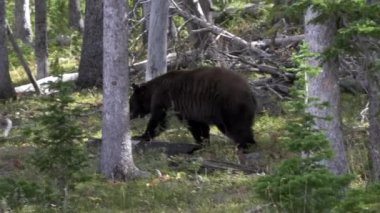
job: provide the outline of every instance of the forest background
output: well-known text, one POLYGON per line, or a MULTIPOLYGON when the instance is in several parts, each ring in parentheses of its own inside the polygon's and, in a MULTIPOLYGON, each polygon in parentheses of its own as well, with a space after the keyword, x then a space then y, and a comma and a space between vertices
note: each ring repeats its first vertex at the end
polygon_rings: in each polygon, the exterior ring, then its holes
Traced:
MULTIPOLYGON (((0 212, 116 212, 120 211, 147 212, 377 212, 380 207, 380 148, 379 56, 379 33, 380 7, 377 1, 352 0, 346 1, 263 0, 241 1, 216 0, 212 1, 110 1, 58 1, 23 1, 0 1, 0 99, 5 100, 0 106, 1 122, 11 119, 14 127, 8 136, 0 138, 0 212), (102 28, 111 35, 124 35, 125 44, 119 43, 122 49, 128 47, 125 64, 130 76, 125 83, 142 82, 170 70, 208 66, 223 66, 246 76, 260 103, 254 129, 256 139, 259 143, 258 157, 254 157, 255 166, 249 168, 238 166, 233 144, 213 127, 210 145, 191 155, 181 154, 170 156, 161 151, 146 150, 133 153, 134 163, 142 171, 139 178, 109 178, 98 165, 102 163, 100 140, 105 123, 101 116, 104 108, 102 84, 106 71, 107 37, 102 28), (40 80, 53 74, 63 80, 66 73, 78 73, 76 81, 50 83, 48 87, 38 86, 33 76, 40 80), (129 27, 114 32, 106 23, 111 20, 129 27), (25 91, 21 85, 33 81, 34 91, 25 91), (110 7, 119 12, 111 18, 105 15, 110 7), (162 16, 164 21, 151 24, 162 16), (128 16, 124 16, 123 10, 128 10, 128 16)), ((170 128, 156 140, 193 144, 192 140, 184 125, 172 118, 170 128)), ((129 122, 129 137, 143 132, 146 120, 140 119, 129 122)))

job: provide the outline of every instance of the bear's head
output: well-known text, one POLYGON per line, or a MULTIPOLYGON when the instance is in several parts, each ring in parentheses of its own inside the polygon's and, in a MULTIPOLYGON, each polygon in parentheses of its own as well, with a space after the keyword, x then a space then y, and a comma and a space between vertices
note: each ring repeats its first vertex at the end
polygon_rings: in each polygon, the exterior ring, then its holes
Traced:
POLYGON ((129 101, 130 109, 130 119, 133 119, 143 117, 148 114, 150 113, 150 109, 151 95, 148 88, 145 84, 140 85, 132 84, 133 93, 132 94, 129 101))

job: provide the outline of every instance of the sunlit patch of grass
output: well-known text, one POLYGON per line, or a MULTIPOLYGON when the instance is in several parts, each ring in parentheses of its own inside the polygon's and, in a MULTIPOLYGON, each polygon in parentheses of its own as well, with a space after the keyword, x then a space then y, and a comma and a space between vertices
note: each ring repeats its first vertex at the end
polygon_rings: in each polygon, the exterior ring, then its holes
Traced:
MULTIPOLYGON (((30 83, 30 81, 29 81, 26 73, 23 67, 22 66, 18 66, 16 67, 12 67, 14 68, 10 70, 10 74, 12 82, 13 82, 14 86, 19 86, 21 85, 30 83)), ((36 71, 35 64, 31 64, 33 65, 29 65, 29 66, 31 70, 33 75, 36 76, 36 71)))
POLYGON ((285 135, 286 131, 286 119, 283 117, 271 117, 267 115, 262 115, 264 116, 259 117, 256 122, 254 127, 256 139, 262 149, 273 153, 271 154, 277 157, 277 158, 281 156, 281 154, 284 150, 283 144, 281 144, 281 138, 285 135))
MULTIPOLYGON (((50 64, 57 62, 59 63, 59 65, 63 72, 67 73, 77 71, 79 64, 79 59, 76 55, 80 53, 73 45, 65 47, 60 46, 55 44, 49 44, 49 51, 48 60, 50 64)), ((11 78, 14 85, 17 86, 25 84, 30 83, 30 82, 24 68, 21 64, 20 60, 16 54, 12 49, 9 53, 9 69, 11 78)), ((34 76, 36 76, 37 70, 34 51, 33 47, 31 45, 22 43, 21 41, 16 41, 20 47, 24 57, 27 62, 29 68, 34 76)), ((81 40, 79 41, 75 41, 76 45, 80 45, 81 40)), ((52 71, 50 65, 49 70, 50 74, 52 71)))
POLYGON ((272 117, 268 115, 265 114, 257 118, 254 126, 255 134, 258 138, 258 141, 262 141, 264 143, 277 143, 281 137, 285 130, 286 126, 286 118, 282 116, 280 117, 272 117))
MULTIPOLYGON (((21 65, 16 64, 16 66, 11 66, 10 69, 10 75, 14 86, 19 86, 21 85, 30 83, 29 79, 24 69, 21 65)), ((75 72, 78 68, 79 63, 78 59, 74 58, 61 58, 59 59, 59 63, 61 68, 64 73, 68 73, 75 72)), ((37 70, 35 62, 32 61, 29 65, 30 70, 32 71, 32 76, 36 76, 37 70)), ((52 70, 49 71, 52 72, 52 70)))
POLYGON ((354 126, 358 127, 359 126, 365 126, 366 121, 367 122, 366 118, 361 116, 361 111, 364 110, 367 102, 367 98, 366 95, 359 95, 355 96, 347 94, 344 94, 340 97, 342 97, 341 105, 342 111, 341 109, 343 123, 347 126, 353 127, 354 126), (360 121, 364 121, 363 123, 360 121))
MULTIPOLYGON (((16 100, 7 102, 7 104, 0 104, 1 112, 7 115, 13 121, 14 127, 10 133, 10 138, 5 142, 20 143, 28 143, 27 139, 22 136, 22 129, 35 125, 35 118, 39 117, 44 111, 45 103, 41 101, 41 97, 33 95, 22 95, 16 100)), ((82 123, 83 129, 87 131, 90 138, 97 138, 101 136, 101 109, 102 103, 101 96, 101 91, 95 89, 72 93, 71 96, 76 101, 70 106, 73 108, 79 108, 81 112, 79 117, 77 118, 82 123)))
POLYGON ((78 118, 82 124, 83 128, 88 132, 90 138, 101 138, 101 123, 102 93, 100 90, 93 88, 95 89, 89 89, 75 92, 71 95, 75 100, 71 107, 80 108, 81 110, 81 116, 78 118))

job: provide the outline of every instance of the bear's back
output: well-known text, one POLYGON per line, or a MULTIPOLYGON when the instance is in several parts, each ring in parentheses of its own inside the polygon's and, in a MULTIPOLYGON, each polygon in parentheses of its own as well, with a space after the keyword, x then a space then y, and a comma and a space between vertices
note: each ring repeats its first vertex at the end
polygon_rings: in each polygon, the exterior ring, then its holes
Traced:
POLYGON ((158 88, 165 90, 165 94, 169 97, 171 102, 174 106, 174 110, 180 112, 185 118, 208 122, 215 122, 221 117, 220 114, 223 110, 226 111, 234 110, 238 107, 242 106, 246 109, 250 110, 255 108, 255 102, 250 88, 247 81, 238 74, 222 68, 214 67, 203 67, 189 71, 172 71, 157 78, 157 83, 161 84, 158 88))

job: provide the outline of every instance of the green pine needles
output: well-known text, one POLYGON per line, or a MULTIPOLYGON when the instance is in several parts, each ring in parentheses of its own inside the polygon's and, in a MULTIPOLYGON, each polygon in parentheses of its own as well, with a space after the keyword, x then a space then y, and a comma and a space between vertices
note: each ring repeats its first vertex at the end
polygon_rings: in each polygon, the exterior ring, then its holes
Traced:
POLYGON ((73 188, 74 184, 80 181, 86 180, 86 175, 88 163, 86 148, 84 143, 85 133, 79 122, 79 117, 80 109, 73 107, 73 103, 74 99, 70 96, 73 91, 73 86, 65 83, 60 79, 59 81, 50 85, 50 90, 57 91, 41 99, 45 104, 41 111, 41 115, 35 118, 36 125, 26 130, 26 134, 29 135, 30 140, 35 146, 35 152, 32 158, 33 165, 43 174, 47 175, 53 186, 58 187, 62 194, 63 200, 63 209, 66 209, 68 198, 68 190, 73 188))
POLYGON ((294 153, 293 157, 284 161, 276 170, 274 174, 259 178, 255 186, 255 190, 260 197, 274 204, 274 207, 281 212, 306 212, 310 213, 315 212, 328 212, 335 207, 340 200, 344 197, 346 190, 352 179, 351 175, 338 176, 329 171, 324 162, 329 159, 334 155, 325 136, 320 132, 312 128, 313 124, 311 116, 304 114, 302 119, 296 118, 288 125, 287 134, 283 139, 289 150, 294 153))
MULTIPOLYGON (((288 150, 292 153, 292 157, 284 161, 276 168, 274 173, 266 176, 260 177, 255 185, 255 190, 261 198, 273 204, 274 208, 280 212, 305 212, 309 213, 316 212, 330 212, 344 197, 350 183, 352 179, 352 175, 346 175, 338 176, 329 171, 327 167, 327 161, 333 157, 333 151, 330 146, 329 142, 324 134, 315 128, 313 116, 306 112, 305 95, 305 81, 303 77, 306 73, 310 75, 315 75, 319 73, 319 69, 313 68, 306 63, 308 58, 317 56, 308 51, 306 45, 303 45, 299 53, 293 58, 298 67, 294 70, 297 74, 299 78, 294 87, 293 95, 294 99, 287 103, 288 114, 290 114, 288 122, 286 134, 282 138, 283 143, 287 146, 288 150)), ((318 103, 318 100, 309 100, 313 105, 318 104, 319 107, 325 107, 329 104, 318 103)))

